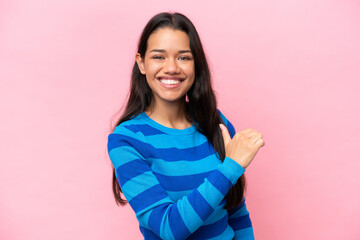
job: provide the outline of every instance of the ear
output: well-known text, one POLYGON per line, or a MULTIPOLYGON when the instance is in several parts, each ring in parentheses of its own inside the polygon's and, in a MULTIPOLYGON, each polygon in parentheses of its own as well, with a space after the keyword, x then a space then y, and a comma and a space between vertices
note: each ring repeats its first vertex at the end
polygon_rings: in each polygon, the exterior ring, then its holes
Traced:
POLYGON ((143 74, 147 73, 145 72, 144 61, 141 57, 141 56, 138 52, 136 55, 136 61, 139 69, 142 74, 143 74))

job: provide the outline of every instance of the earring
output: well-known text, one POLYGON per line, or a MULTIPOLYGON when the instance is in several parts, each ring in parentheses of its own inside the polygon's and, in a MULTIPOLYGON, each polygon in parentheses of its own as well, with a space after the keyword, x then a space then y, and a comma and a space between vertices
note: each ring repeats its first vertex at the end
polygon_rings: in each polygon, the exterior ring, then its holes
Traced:
POLYGON ((185 101, 188 102, 189 102, 188 94, 186 92, 185 101))

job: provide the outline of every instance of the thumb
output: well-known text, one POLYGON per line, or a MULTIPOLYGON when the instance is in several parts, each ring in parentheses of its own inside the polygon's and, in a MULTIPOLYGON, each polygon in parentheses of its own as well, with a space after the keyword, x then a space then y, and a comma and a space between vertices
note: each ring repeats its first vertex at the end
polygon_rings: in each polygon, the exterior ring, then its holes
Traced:
POLYGON ((219 124, 219 125, 221 129, 224 142, 225 147, 229 142, 230 142, 231 138, 227 128, 226 128, 224 124, 219 124))

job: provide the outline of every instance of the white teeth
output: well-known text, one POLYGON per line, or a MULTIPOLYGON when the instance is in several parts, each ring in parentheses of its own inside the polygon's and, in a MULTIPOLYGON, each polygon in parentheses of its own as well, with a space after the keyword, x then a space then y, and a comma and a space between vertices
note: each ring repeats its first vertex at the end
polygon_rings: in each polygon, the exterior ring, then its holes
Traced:
POLYGON ((166 79, 161 79, 160 82, 164 84, 169 84, 169 85, 174 84, 178 84, 182 81, 176 80, 174 80, 170 79, 172 80, 168 79, 170 80, 166 79))

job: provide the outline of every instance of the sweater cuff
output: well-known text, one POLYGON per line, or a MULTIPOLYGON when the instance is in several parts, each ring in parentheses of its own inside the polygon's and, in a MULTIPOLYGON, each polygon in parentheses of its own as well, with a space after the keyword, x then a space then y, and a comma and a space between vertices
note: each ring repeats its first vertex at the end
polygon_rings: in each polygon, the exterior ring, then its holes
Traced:
POLYGON ((231 181, 233 185, 237 182, 237 181, 242 175, 245 171, 245 169, 239 164, 236 161, 229 157, 225 157, 223 163, 219 164, 219 171, 231 181))

